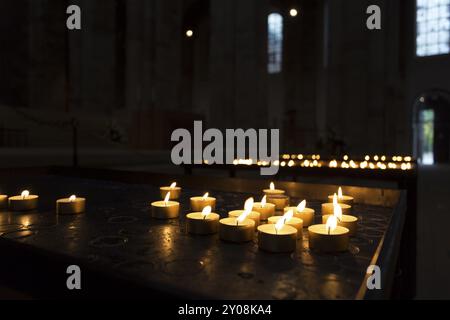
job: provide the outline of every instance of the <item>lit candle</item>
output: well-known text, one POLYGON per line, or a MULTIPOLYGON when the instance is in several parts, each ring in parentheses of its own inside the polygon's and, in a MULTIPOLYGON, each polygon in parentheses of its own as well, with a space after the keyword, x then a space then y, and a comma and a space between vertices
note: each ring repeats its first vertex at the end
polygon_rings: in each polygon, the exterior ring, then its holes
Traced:
MULTIPOLYGON (((268 224, 262 225, 258 227, 258 247, 263 250, 275 253, 288 252, 295 251, 296 247, 296 243, 298 231, 295 227, 286 224, 287 219, 287 215, 279 218, 277 222, 273 224, 268 224)), ((293 215, 293 211, 289 211, 290 214, 293 215)))
MULTIPOLYGON (((353 196, 343 195, 342 189, 340 186, 338 189, 337 202, 340 204, 346 204, 352 206, 353 206, 354 200, 353 196)), ((334 196, 335 195, 329 195, 328 198, 328 202, 333 202, 334 196)))
POLYGON ((247 199, 244 205, 244 210, 234 210, 229 212, 229 217, 234 217, 236 218, 240 216, 245 212, 246 212, 246 218, 249 219, 253 220, 255 222, 255 226, 258 226, 260 223, 260 213, 252 210, 254 202, 253 198, 252 197, 248 199, 247 199))
MULTIPOLYGON (((338 205, 337 198, 336 192, 333 197, 332 203, 323 203, 322 206, 321 214, 324 215, 333 215, 334 213, 334 206, 338 205)), ((351 206, 346 204, 340 204, 343 214, 350 214, 351 212, 351 206)))
POLYGON ((160 187, 161 200, 162 199, 164 199, 169 192, 170 194, 170 199, 168 200, 178 200, 181 192, 181 188, 176 186, 176 182, 173 182, 170 186, 166 186, 160 187))
POLYGON ((211 206, 207 206, 202 209, 202 212, 196 212, 190 213, 186 215, 187 220, 186 221, 186 227, 188 232, 192 234, 196 234, 203 235, 218 233, 219 221, 220 216, 216 213, 211 212, 212 210, 211 206))
POLYGON ((330 216, 325 224, 311 225, 313 226, 308 227, 309 241, 309 247, 310 249, 322 252, 339 252, 348 250, 349 240, 349 231, 347 228, 337 225, 337 219, 334 215, 330 216))
POLYGON ((57 214, 74 214, 83 213, 85 210, 85 198, 76 197, 75 195, 71 195, 69 198, 65 198, 59 199, 56 202, 56 210, 57 214))
POLYGON ((191 197, 190 199, 190 203, 192 211, 197 212, 201 212, 205 207, 210 206, 214 212, 215 208, 216 202, 216 198, 212 197, 209 196, 208 192, 201 197, 197 196, 198 197, 191 197))
POLYGON ((260 220, 266 221, 267 219, 275 214, 275 205, 271 203, 267 203, 266 199, 267 195, 264 195, 261 201, 262 202, 255 202, 253 205, 253 211, 259 212, 260 216, 260 220))
POLYGON ((8 205, 8 196, 6 195, 1 195, 0 193, 0 209, 6 208, 8 205))
POLYGON ((172 193, 168 192, 167 193, 163 201, 156 201, 151 203, 152 211, 152 217, 158 219, 166 219, 177 218, 179 215, 179 203, 175 201, 169 201, 171 194, 172 193))
POLYGON ((279 189, 275 189, 275 186, 273 182, 271 182, 269 186, 269 189, 264 189, 263 191, 267 196, 280 195, 284 194, 286 192, 283 190, 279 189))
POLYGON ((307 227, 313 224, 314 222, 314 218, 315 210, 310 208, 306 208, 306 200, 302 200, 297 207, 288 207, 284 208, 284 212, 286 212, 289 210, 293 210, 294 214, 294 218, 295 217, 302 219, 303 223, 303 227, 307 227))
POLYGON ((291 226, 297 229, 297 238, 300 239, 302 238, 303 230, 303 220, 294 216, 294 212, 291 208, 291 210, 286 211, 284 215, 282 216, 275 216, 269 217, 268 222, 270 224, 275 224, 279 223, 280 220, 284 220, 284 224, 291 226))
POLYGON ((22 195, 13 196, 9 198, 9 206, 10 210, 15 211, 24 211, 33 210, 37 208, 38 204, 38 198, 40 198, 36 195, 30 195, 29 191, 28 190, 24 190, 21 194, 22 195))
POLYGON ((252 240, 254 236, 255 228, 255 221, 251 219, 247 219, 247 216, 250 214, 253 202, 252 197, 246 201, 245 209, 240 216, 236 217, 232 217, 224 218, 219 221, 219 236, 221 240, 232 242, 247 242, 252 240))
MULTIPOLYGON (((335 206, 334 207, 334 214, 332 214, 336 217, 338 225, 346 228, 349 229, 349 236, 353 236, 356 234, 357 230, 357 224, 358 218, 354 216, 350 215, 343 215, 342 212, 341 205, 339 204, 335 206)), ((322 218, 322 223, 326 223, 326 222, 331 215, 323 215, 322 218)))

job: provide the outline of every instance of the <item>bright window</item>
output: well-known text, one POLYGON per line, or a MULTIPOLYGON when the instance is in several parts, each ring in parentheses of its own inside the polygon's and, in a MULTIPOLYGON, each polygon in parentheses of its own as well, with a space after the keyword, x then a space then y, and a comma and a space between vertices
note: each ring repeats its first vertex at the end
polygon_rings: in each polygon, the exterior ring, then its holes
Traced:
POLYGON ((450 0, 417 0, 416 23, 416 56, 429 56, 443 54, 448 54, 450 51, 450 0))
POLYGON ((268 17, 268 73, 276 73, 281 72, 282 66, 282 58, 283 36, 283 18, 280 14, 276 13, 271 13, 268 17))

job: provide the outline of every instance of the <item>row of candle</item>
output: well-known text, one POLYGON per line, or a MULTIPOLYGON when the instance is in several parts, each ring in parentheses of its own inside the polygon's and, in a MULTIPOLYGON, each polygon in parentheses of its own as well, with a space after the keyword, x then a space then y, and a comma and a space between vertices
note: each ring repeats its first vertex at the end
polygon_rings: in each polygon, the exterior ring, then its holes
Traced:
MULTIPOLYGON (((13 196, 9 197, 6 195, 0 195, 0 209, 8 208, 12 211, 29 211, 37 209, 38 205, 39 196, 31 194, 28 190, 23 190, 20 195, 13 196)), ((69 196, 71 197, 59 199, 56 202, 56 212, 59 214, 74 214, 83 213, 85 210, 86 198, 77 197, 74 195, 69 196)))
MULTIPOLYGON (((284 190, 278 189, 271 183, 269 189, 262 190, 265 194, 260 202, 254 202, 253 198, 246 199, 243 210, 233 210, 229 212, 227 218, 220 219, 219 215, 213 212, 216 205, 216 199, 207 193, 202 197, 190 197, 190 204, 193 212, 187 214, 186 228, 189 233, 202 235, 218 233, 222 240, 233 242, 245 242, 253 240, 255 230, 258 230, 258 244, 261 249, 272 252, 289 252, 295 250, 297 240, 302 238, 303 228, 308 226, 309 242, 310 248, 320 251, 329 252, 347 251, 350 236, 355 236, 357 229, 357 218, 350 215, 354 199, 350 196, 343 195, 340 187, 337 194, 330 195, 327 202, 322 204, 322 224, 313 225, 315 210, 306 207, 305 199, 296 207, 289 207, 289 199, 284 190), (283 215, 275 215, 277 211, 282 211, 283 215), (261 224, 262 220, 268 223, 261 224)), ((151 204, 153 217, 159 219, 178 218, 180 204, 176 201, 182 190, 173 183, 170 187, 160 187, 162 201, 156 201, 151 204)))

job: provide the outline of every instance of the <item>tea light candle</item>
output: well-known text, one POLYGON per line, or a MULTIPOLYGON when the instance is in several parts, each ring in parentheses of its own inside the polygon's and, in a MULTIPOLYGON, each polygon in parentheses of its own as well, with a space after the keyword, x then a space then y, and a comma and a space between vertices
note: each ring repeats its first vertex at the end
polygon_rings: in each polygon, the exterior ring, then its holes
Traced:
POLYGON ((186 227, 188 232, 192 234, 205 235, 210 234, 214 234, 218 232, 219 224, 219 220, 220 216, 216 213, 211 212, 212 210, 211 206, 207 206, 202 209, 202 212, 196 212, 190 213, 186 215, 187 220, 186 221, 186 227))
POLYGON ((314 222, 314 218, 315 210, 311 208, 307 208, 306 205, 306 200, 302 200, 297 207, 288 207, 284 208, 284 212, 286 212, 289 210, 293 210, 294 214, 294 217, 302 219, 303 223, 303 227, 307 227, 313 224, 314 222))
POLYGON ((20 195, 9 197, 9 206, 10 210, 15 211, 27 211, 36 209, 38 205, 38 198, 40 198, 36 195, 30 195, 29 191, 28 190, 24 190, 20 195))
POLYGON ((248 198, 245 203, 243 212, 237 217, 230 217, 219 220, 219 236, 222 240, 226 241, 235 242, 247 242, 252 240, 254 236, 255 228, 255 221, 251 219, 247 219, 247 217, 250 213, 253 205, 253 198, 248 198))
POLYGON ((168 200, 178 200, 181 192, 181 188, 176 186, 176 182, 173 182, 170 186, 166 186, 160 187, 160 191, 161 197, 163 200, 169 192, 170 194, 170 199, 168 200))
POLYGON ((169 191, 167 193, 164 200, 162 201, 156 201, 151 203, 152 211, 152 217, 158 219, 166 219, 177 218, 179 215, 179 203, 175 201, 169 201, 171 195, 169 191))
POLYGON ((57 214, 74 214, 83 213, 85 210, 85 198, 76 197, 75 195, 71 195, 69 198, 65 198, 59 199, 56 202, 56 210, 57 214))
POLYGON ((269 203, 267 203, 266 196, 265 194, 260 202, 255 202, 253 205, 252 211, 254 211, 259 212, 260 216, 260 220, 266 221, 267 219, 275 214, 275 204, 269 203))
POLYGON ((326 224, 322 224, 314 225, 308 227, 309 241, 309 248, 321 252, 339 252, 348 250, 349 240, 349 230, 346 228, 341 226, 337 226, 337 218, 334 216, 330 216, 328 219, 326 224))
POLYGON ((291 226, 297 229, 297 239, 301 239, 303 234, 303 220, 299 218, 294 217, 294 212, 292 209, 287 211, 286 212, 283 216, 275 216, 269 217, 268 222, 270 224, 275 224, 279 223, 280 219, 284 220, 284 224, 287 225, 291 226))
MULTIPOLYGON (((334 213, 334 205, 335 207, 338 203, 337 200, 337 196, 338 195, 334 194, 333 199, 333 203, 323 203, 322 206, 322 212, 321 210, 322 215, 333 215, 334 213)), ((343 214, 350 214, 351 212, 351 206, 346 204, 340 204, 343 214)))
POLYGON ((265 251, 276 253, 291 252, 296 250, 296 246, 297 236, 298 232, 296 228, 290 225, 285 224, 286 219, 283 217, 279 217, 280 219, 274 224, 268 224, 262 225, 258 227, 258 247, 265 251))
POLYGON ((275 186, 273 182, 271 182, 269 186, 269 189, 264 189, 263 192, 268 196, 277 195, 281 195, 285 193, 285 191, 280 189, 275 189, 275 186))
POLYGON ((236 218, 240 216, 245 213, 246 217, 246 219, 250 219, 254 221, 255 222, 255 226, 258 226, 260 223, 260 216, 259 212, 253 211, 252 210, 254 203, 254 201, 252 197, 248 199, 247 199, 244 206, 244 210, 234 210, 229 212, 228 215, 230 217, 234 217, 236 218))
POLYGON ((224 218, 219 221, 219 238, 225 241, 240 243, 241 242, 247 242, 252 240, 254 236, 255 228, 255 223, 253 220, 249 219, 238 220, 238 218, 224 218))
POLYGON ((210 206, 213 212, 215 210, 216 200, 216 198, 212 197, 209 196, 208 192, 201 197, 191 197, 190 200, 190 204, 192 211, 197 212, 201 212, 205 207, 210 206))
POLYGON ((0 195, 0 209, 6 208, 8 205, 8 196, 6 195, 0 195))
POLYGON ((289 197, 285 195, 272 195, 267 197, 267 202, 271 203, 275 205, 275 210, 282 211, 283 211, 285 207, 289 206, 289 197))
MULTIPOLYGON (((357 224, 358 218, 354 216, 348 215, 343 215, 342 212, 341 205, 339 204, 334 207, 334 214, 333 214, 337 219, 337 225, 349 229, 349 236, 353 236, 356 234, 357 230, 357 224)), ((322 218, 322 223, 324 223, 325 224, 328 219, 331 215, 323 215, 322 218)))
MULTIPOLYGON (((353 206, 354 200, 353 196, 343 195, 342 189, 340 186, 338 189, 337 202, 341 204, 345 204, 348 205, 353 206)), ((334 195, 329 195, 328 198, 328 202, 333 202, 334 195)))

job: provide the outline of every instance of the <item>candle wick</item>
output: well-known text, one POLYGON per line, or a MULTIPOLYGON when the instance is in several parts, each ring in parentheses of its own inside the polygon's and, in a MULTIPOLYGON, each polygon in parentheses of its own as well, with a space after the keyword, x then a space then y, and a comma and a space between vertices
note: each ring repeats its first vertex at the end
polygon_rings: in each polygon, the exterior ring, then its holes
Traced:
POLYGON ((204 215, 203 218, 204 221, 206 219, 206 215, 204 215))
POLYGON ((330 235, 331 227, 329 227, 328 230, 328 235, 330 235))

